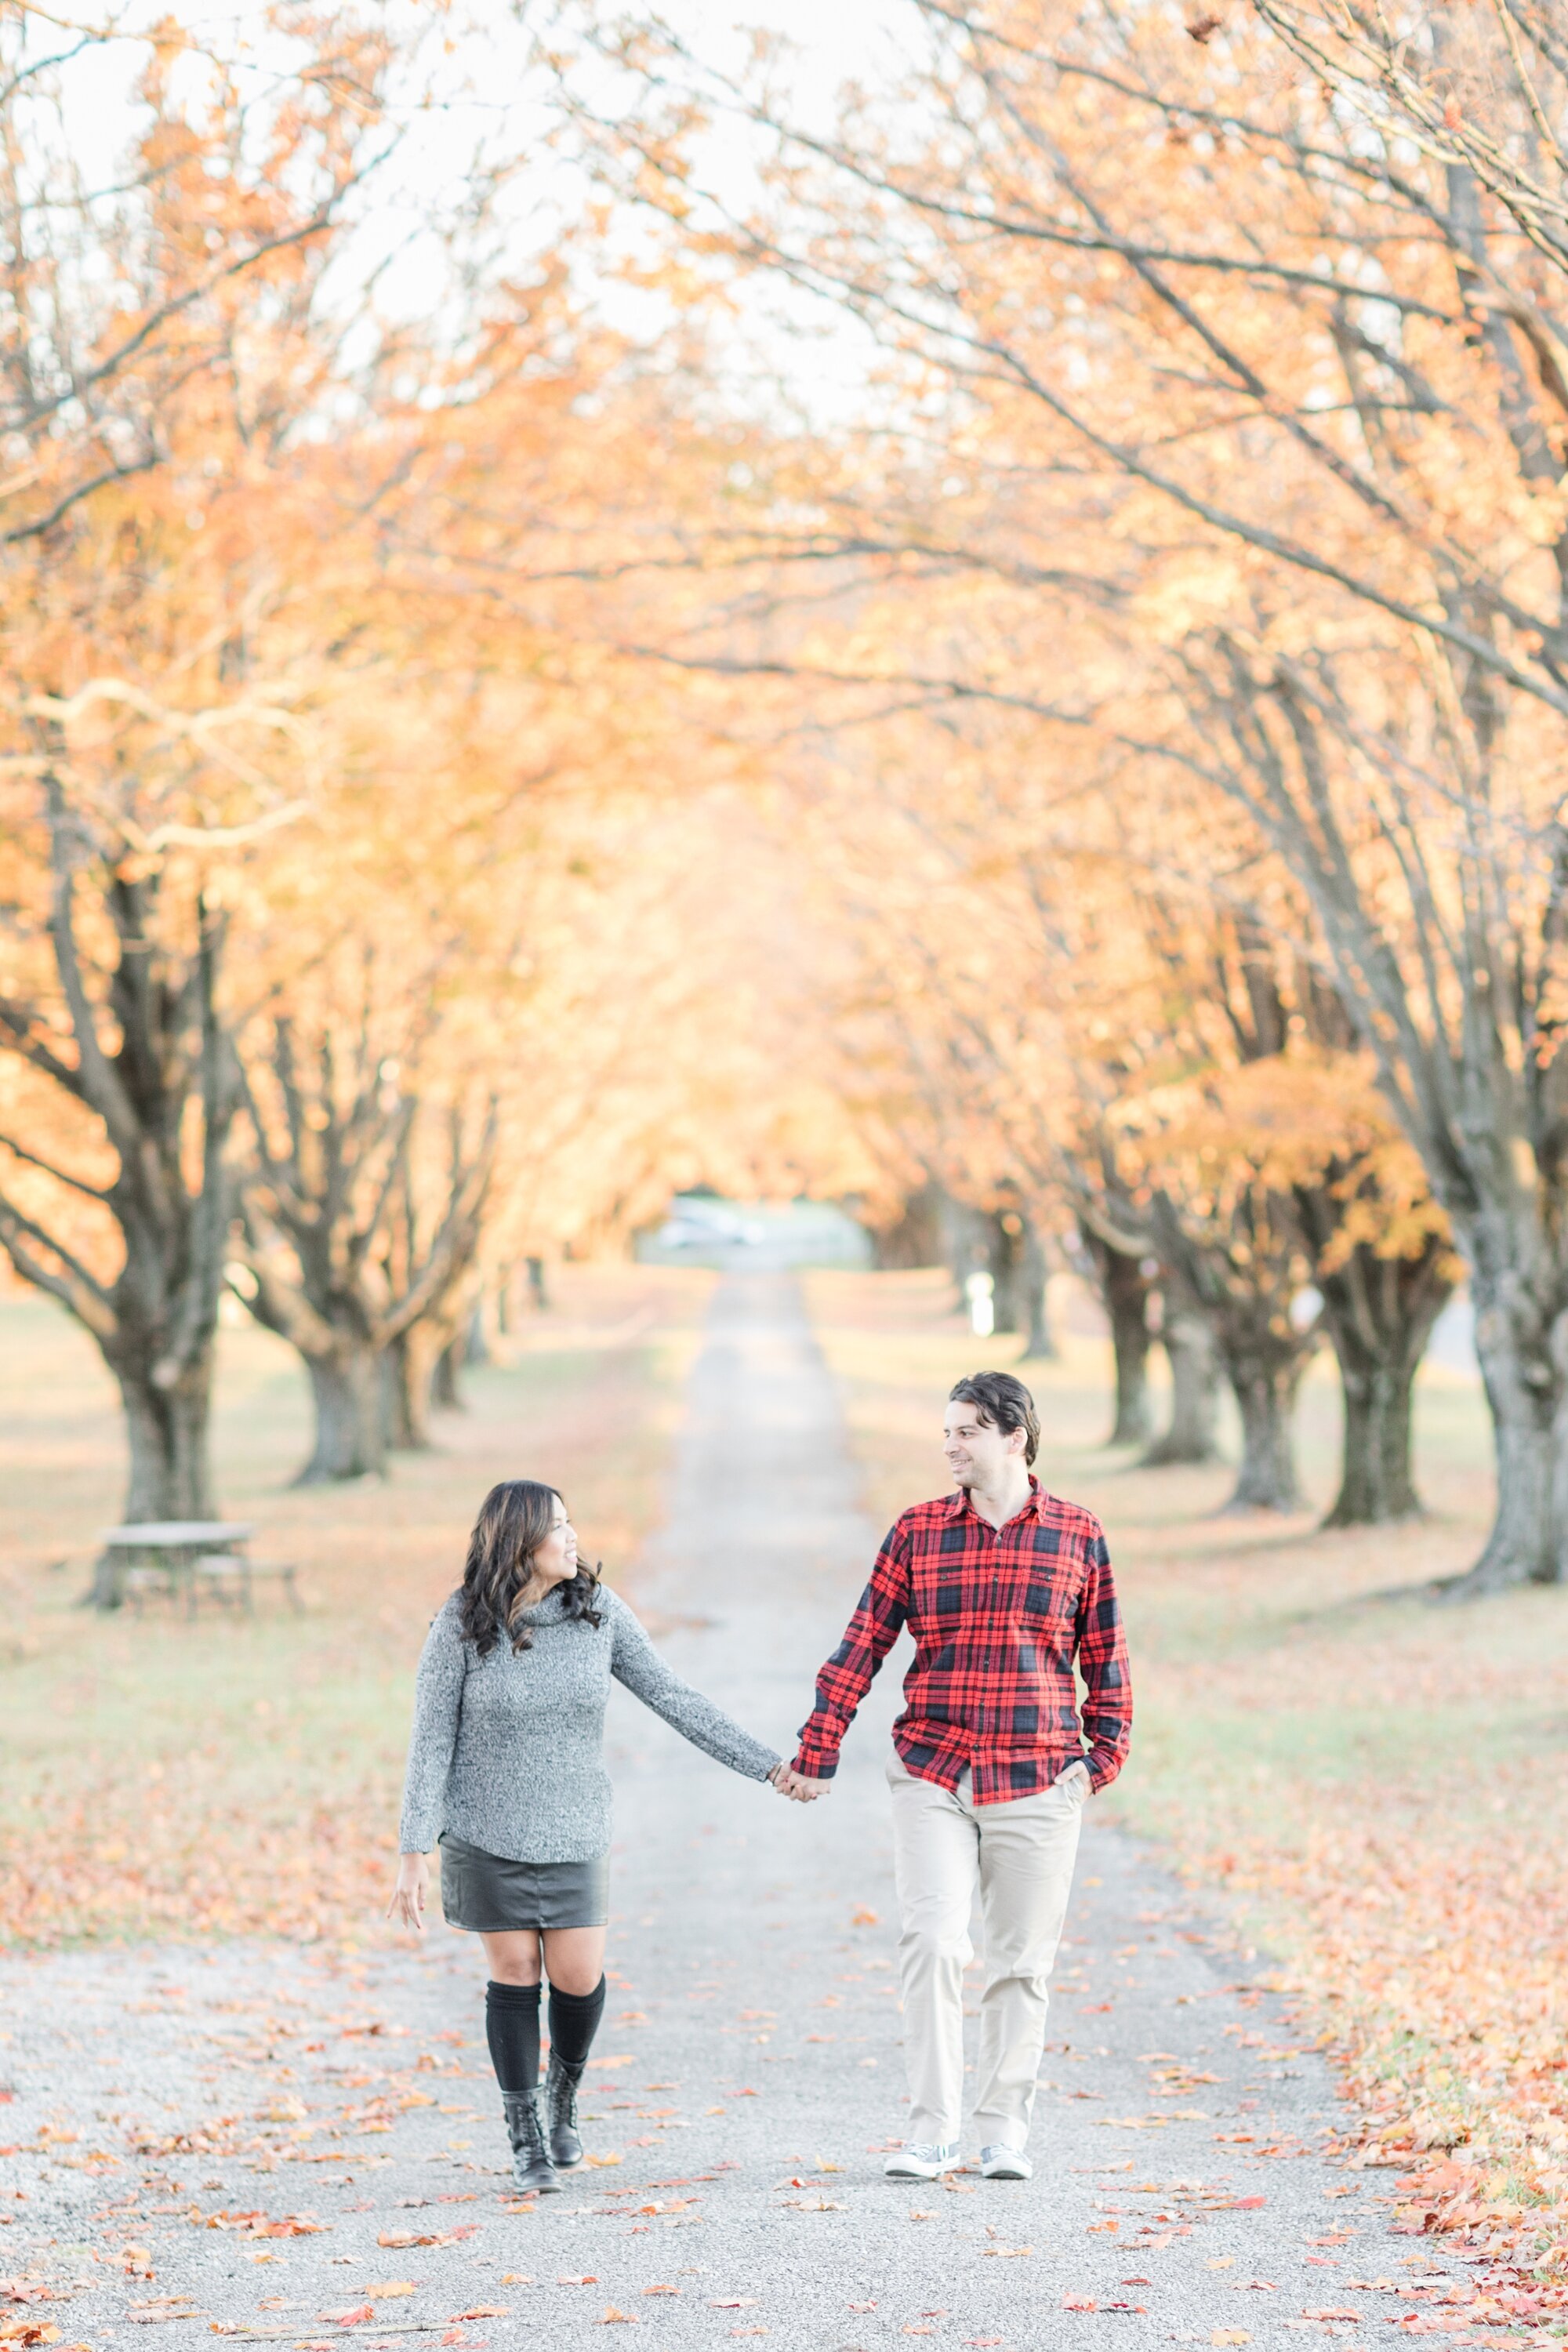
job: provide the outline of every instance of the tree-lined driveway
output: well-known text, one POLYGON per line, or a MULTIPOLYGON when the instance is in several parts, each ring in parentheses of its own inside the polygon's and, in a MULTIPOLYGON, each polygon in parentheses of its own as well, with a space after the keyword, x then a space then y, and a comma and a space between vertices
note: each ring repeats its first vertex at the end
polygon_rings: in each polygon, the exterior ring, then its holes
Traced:
MULTIPOLYGON (((766 2338, 781 2352, 931 2344, 1029 2351, 1063 2343, 1279 2343, 1322 2334, 1370 2345, 1387 2322, 1438 2303, 1447 2283, 1386 2225, 1388 2177, 1331 2161, 1334 2087, 1235 1948, 1140 1848, 1090 1814, 1058 1981, 1028 2184, 985 2182, 970 2170, 938 2187, 885 2182, 880 2161, 903 2116, 885 1762, 900 1653, 856 1727, 832 1798, 807 1809, 721 1772, 618 1693, 611 1717, 617 1805, 609 2003, 586 2104, 593 2165, 534 2210, 510 2210, 502 2132, 485 2054, 479 1955, 438 1927, 417 1953, 368 1927, 359 1954, 245 1946, 11 1959, 3 1971, 15 2099, 0 2109, 5 2259, 22 2291, 59 2296, 14 2308, 97 2347, 154 2322, 184 2344, 244 2326, 294 2343, 600 2346, 604 2328, 636 2326, 648 2352, 766 2338)), ((692 1376, 665 1531, 651 1549, 633 1596, 678 1667, 782 1748, 809 1707, 812 1672, 843 1625, 879 1534, 861 1514, 836 1396, 788 1276, 726 1277, 692 1376)))

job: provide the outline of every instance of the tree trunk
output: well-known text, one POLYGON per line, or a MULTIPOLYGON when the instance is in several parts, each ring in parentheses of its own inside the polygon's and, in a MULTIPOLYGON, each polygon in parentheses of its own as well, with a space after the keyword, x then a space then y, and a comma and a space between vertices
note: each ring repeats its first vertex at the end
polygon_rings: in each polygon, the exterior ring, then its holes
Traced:
POLYGON ((1264 1509, 1291 1514, 1305 1507, 1294 1461, 1293 1422, 1296 1399, 1310 1351, 1306 1347, 1286 1352, 1264 1348, 1228 1350, 1227 1370, 1240 1412, 1244 1451, 1236 1487, 1226 1510, 1264 1509))
POLYGON ((311 1456, 294 1479, 296 1486, 346 1480, 367 1475, 386 1474, 379 1360, 374 1349, 363 1345, 326 1357, 306 1357, 315 1412, 315 1441, 311 1456))
POLYGON ((1019 1210, 1013 1208, 985 1215, 986 1267, 993 1278, 994 1329, 997 1332, 1014 1333, 1027 1325, 1027 1308, 1025 1288, 1027 1234, 1026 1222, 1019 1210))
POLYGON ((1343 1399, 1344 1435, 1341 1489, 1324 1525, 1331 1527, 1390 1524, 1419 1515, 1421 1507, 1411 1473, 1411 1423, 1415 1378, 1436 1319, 1454 1287, 1447 1271, 1453 1254, 1446 1239, 1433 1238, 1419 1257, 1381 1258, 1365 1244, 1358 1244, 1341 1265, 1318 1276, 1325 1321, 1338 1358, 1343 1399))
POLYGON ((1217 1453, 1218 1361, 1212 1331, 1206 1318, 1198 1309, 1173 1310, 1168 1306, 1162 1339, 1172 1378, 1172 1402, 1169 1426, 1149 1447, 1142 1458, 1143 1466, 1201 1465, 1214 1461, 1217 1453))
POLYGON ((1485 1547, 1474 1568, 1445 1587, 1447 1598, 1466 1599, 1529 1582, 1553 1583, 1568 1579, 1568 1312, 1553 1312, 1545 1284, 1521 1282, 1517 1264, 1488 1244, 1494 1237, 1483 1230, 1470 1257, 1477 1353, 1493 1421, 1497 1481, 1496 1516, 1485 1547))
POLYGON ((1151 1283, 1142 1271, 1141 1261, 1115 1249, 1103 1248, 1096 1253, 1101 1274, 1100 1286, 1110 1325, 1115 1367, 1115 1421, 1109 1441, 1111 1445, 1142 1444, 1148 1439, 1152 1425, 1146 1367, 1152 1340, 1148 1317, 1151 1283))
POLYGON ((126 1521, 210 1518, 214 1510, 207 1456, 211 1372, 210 1357, 198 1360, 174 1387, 161 1387, 152 1379, 121 1372, 119 1379, 130 1444, 130 1479, 124 1515, 126 1521))
POLYGON ((527 1277, 531 1306, 537 1311, 548 1311, 551 1303, 547 1293, 544 1259, 539 1255, 529 1255, 526 1260, 527 1277))
POLYGON ((437 1367, 444 1352, 442 1330, 433 1330, 428 1323, 416 1323, 390 1342, 382 1358, 383 1423, 386 1445, 396 1451, 427 1451, 431 1444, 429 1419, 437 1367))
POLYGON ((1028 1358, 1054 1360, 1059 1357, 1059 1350, 1048 1313, 1048 1294, 1049 1274, 1044 1251, 1035 1230, 1031 1225, 1026 1297, 1028 1315, 1028 1331, 1026 1353, 1028 1358))
MULTIPOLYGON (((163 1388, 146 1374, 116 1369, 124 1412, 130 1454, 129 1481, 123 1517, 126 1523, 211 1519, 216 1513, 208 1470, 207 1441, 211 1383, 211 1353, 189 1365, 177 1383, 163 1388)), ((89 1600, 101 1609, 119 1605, 115 1565, 107 1554, 97 1562, 89 1600)))
POLYGON ((1393 1524, 1422 1515, 1410 1465, 1414 1371, 1373 1361, 1349 1361, 1340 1357, 1343 1409, 1343 1444, 1340 1494, 1323 1523, 1325 1527, 1393 1524))
POLYGON ((458 1333, 436 1357, 431 1375, 430 1400, 433 1407, 446 1410, 461 1411, 466 1409, 460 1388, 459 1371, 468 1360, 466 1336, 458 1333))

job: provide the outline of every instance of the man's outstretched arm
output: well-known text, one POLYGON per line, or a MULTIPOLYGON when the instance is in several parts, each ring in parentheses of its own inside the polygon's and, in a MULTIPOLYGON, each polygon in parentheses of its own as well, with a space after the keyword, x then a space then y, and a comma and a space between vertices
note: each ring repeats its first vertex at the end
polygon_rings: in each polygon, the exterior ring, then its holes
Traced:
POLYGON ((906 1622, 910 1594, 910 1559, 907 1534, 896 1525, 880 1549, 869 1580, 839 1644, 818 1673, 815 1708, 801 1732, 801 1742, 791 1769, 803 1780, 826 1783, 836 1775, 841 1742, 881 1663, 906 1622))

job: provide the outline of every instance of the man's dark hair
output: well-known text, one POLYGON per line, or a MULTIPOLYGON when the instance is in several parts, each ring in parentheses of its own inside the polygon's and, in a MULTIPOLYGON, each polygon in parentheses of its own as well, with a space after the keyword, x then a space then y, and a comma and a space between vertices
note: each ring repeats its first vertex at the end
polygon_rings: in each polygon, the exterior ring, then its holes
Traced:
POLYGON ((1039 1417, 1030 1391, 1016 1377, 1002 1371, 984 1371, 961 1379, 951 1391, 949 1402, 963 1402, 975 1406, 980 1422, 1009 1434, 1021 1428, 1026 1433, 1025 1460, 1032 1467, 1037 1456, 1040 1433, 1039 1417))

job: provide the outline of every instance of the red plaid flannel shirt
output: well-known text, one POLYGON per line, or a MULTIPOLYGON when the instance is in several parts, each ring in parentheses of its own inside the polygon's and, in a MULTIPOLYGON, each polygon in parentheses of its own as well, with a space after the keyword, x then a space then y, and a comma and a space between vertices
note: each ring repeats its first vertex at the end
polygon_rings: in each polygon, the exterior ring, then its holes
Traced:
POLYGON ((906 1510, 888 1535, 843 1640, 820 1672, 815 1710, 803 1728, 794 1769, 815 1780, 833 1777, 842 1739, 876 1673, 906 1622, 917 1645, 892 1737, 902 1760, 912 1774, 952 1790, 964 1766, 971 1768, 973 1801, 979 1806, 1035 1794, 1081 1757, 1096 1790, 1116 1778, 1130 1748, 1131 1697, 1125 1644, 1104 1532, 1091 1513, 1049 1494, 1032 1476, 1030 1502, 999 1531, 982 1519, 963 1490, 906 1510), (1080 1724, 1074 1673, 1075 1658, 1086 1687, 1080 1724))

